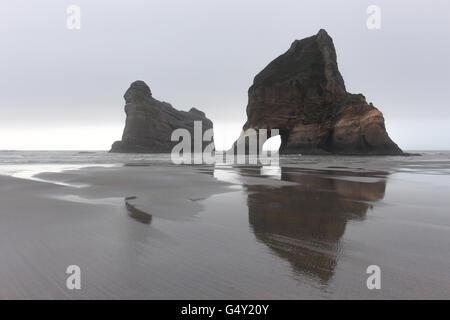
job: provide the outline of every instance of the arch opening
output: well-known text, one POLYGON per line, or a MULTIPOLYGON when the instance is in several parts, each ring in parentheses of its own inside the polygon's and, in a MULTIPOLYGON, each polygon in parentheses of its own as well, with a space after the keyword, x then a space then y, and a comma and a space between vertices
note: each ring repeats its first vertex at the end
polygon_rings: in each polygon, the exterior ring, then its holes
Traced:
POLYGON ((281 135, 277 135, 272 137, 271 137, 266 140, 263 145, 262 148, 263 151, 269 151, 274 152, 278 151, 281 145, 281 135))

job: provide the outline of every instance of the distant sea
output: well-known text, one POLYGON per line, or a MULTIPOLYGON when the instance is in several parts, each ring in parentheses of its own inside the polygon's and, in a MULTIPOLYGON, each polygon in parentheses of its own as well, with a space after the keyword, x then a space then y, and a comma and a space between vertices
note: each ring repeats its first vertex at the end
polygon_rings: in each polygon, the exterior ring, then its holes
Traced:
MULTIPOLYGON (((129 165, 172 165, 171 154, 147 154, 113 153, 106 151, 58 151, 54 150, 44 151, 0 150, 0 175, 5 175, 35 180, 34 176, 42 172, 60 172, 66 170, 71 170, 94 166, 107 167, 129 165)), ((412 154, 420 154, 420 156, 353 156, 331 155, 280 155, 278 167, 316 168, 359 169, 369 170, 380 169, 387 171, 420 169, 422 163, 429 171, 434 169, 442 173, 449 173, 447 168, 450 163, 450 151, 446 150, 423 151, 419 150, 404 150, 412 154)), ((222 163, 216 166, 223 167, 222 163)))
MULTIPOLYGON (((93 164, 107 164, 146 163, 170 163, 171 159, 170 154, 136 154, 110 153, 106 151, 28 151, 0 150, 0 165, 64 164, 84 165, 93 164)), ((321 161, 332 162, 337 161, 360 162, 361 160, 374 159, 378 161, 388 161, 392 160, 413 161, 446 160, 450 160, 450 150, 439 151, 439 150, 428 151, 414 150, 408 150, 405 152, 414 153, 418 153, 422 156, 412 156, 408 157, 398 156, 349 156, 329 155, 323 156, 293 155, 281 156, 280 159, 281 164, 286 163, 298 163, 316 161, 323 162, 321 161)))

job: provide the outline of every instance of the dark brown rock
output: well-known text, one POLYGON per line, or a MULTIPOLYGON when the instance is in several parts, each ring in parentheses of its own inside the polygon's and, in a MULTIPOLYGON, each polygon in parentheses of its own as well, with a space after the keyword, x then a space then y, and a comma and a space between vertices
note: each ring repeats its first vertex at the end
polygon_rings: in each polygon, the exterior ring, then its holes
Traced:
POLYGON ((336 54, 332 38, 322 28, 316 35, 300 40, 294 41, 288 51, 274 60, 256 76, 248 92, 247 121, 243 127, 244 132, 248 129, 279 129, 281 139, 280 154, 360 154, 391 155, 404 154, 401 150, 389 137, 386 130, 382 113, 371 104, 367 103, 363 95, 348 93, 336 62, 336 54))
MULTIPOLYGON (((207 118, 203 112, 191 107, 190 112, 176 110, 169 103, 156 100, 152 95, 150 88, 142 81, 134 81, 126 92, 124 96, 126 102, 125 111, 127 116, 125 127, 121 141, 117 141, 112 145, 111 152, 136 153, 170 153, 178 141, 171 141, 172 132, 176 129, 180 128, 187 129, 191 134, 192 139, 194 138, 194 121, 202 121, 202 133, 208 129, 213 128, 213 123, 207 118)), ((204 142, 202 146, 205 146, 211 142, 204 142)), ((192 140, 191 145, 193 149, 194 144, 192 140)))

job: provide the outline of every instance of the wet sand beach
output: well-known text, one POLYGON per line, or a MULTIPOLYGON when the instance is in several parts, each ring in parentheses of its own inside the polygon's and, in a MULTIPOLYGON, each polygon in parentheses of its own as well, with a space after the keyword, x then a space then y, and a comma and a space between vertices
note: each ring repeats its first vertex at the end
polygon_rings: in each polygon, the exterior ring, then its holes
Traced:
POLYGON ((332 158, 323 157, 283 158, 279 166, 175 166, 163 161, 122 159, 113 165, 99 163, 58 170, 36 170, 27 177, 20 168, 0 174, 0 299, 304 299, 381 299, 450 298, 450 160, 444 156, 332 158), (77 264, 81 270, 81 290, 67 290, 66 267, 77 264), (368 265, 378 265, 381 269, 381 290, 367 290, 368 265))

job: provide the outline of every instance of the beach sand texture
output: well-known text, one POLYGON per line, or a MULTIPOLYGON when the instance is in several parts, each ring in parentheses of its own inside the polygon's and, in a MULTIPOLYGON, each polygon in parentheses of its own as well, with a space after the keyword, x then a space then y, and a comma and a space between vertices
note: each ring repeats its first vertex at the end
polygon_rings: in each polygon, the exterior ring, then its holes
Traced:
POLYGON ((279 167, 235 166, 176 166, 163 161, 121 159, 111 166, 95 163, 78 168, 53 172, 40 171, 28 177, 20 176, 21 168, 0 175, 0 299, 173 299, 241 299, 434 298, 450 298, 450 161, 446 155, 439 157, 430 155, 421 157, 368 157, 350 158, 304 157, 299 161, 293 157, 283 158, 279 167), (65 269, 70 265, 78 265, 81 269, 81 290, 67 290, 65 269), (382 290, 368 290, 366 285, 368 265, 377 265, 381 267, 382 290))

